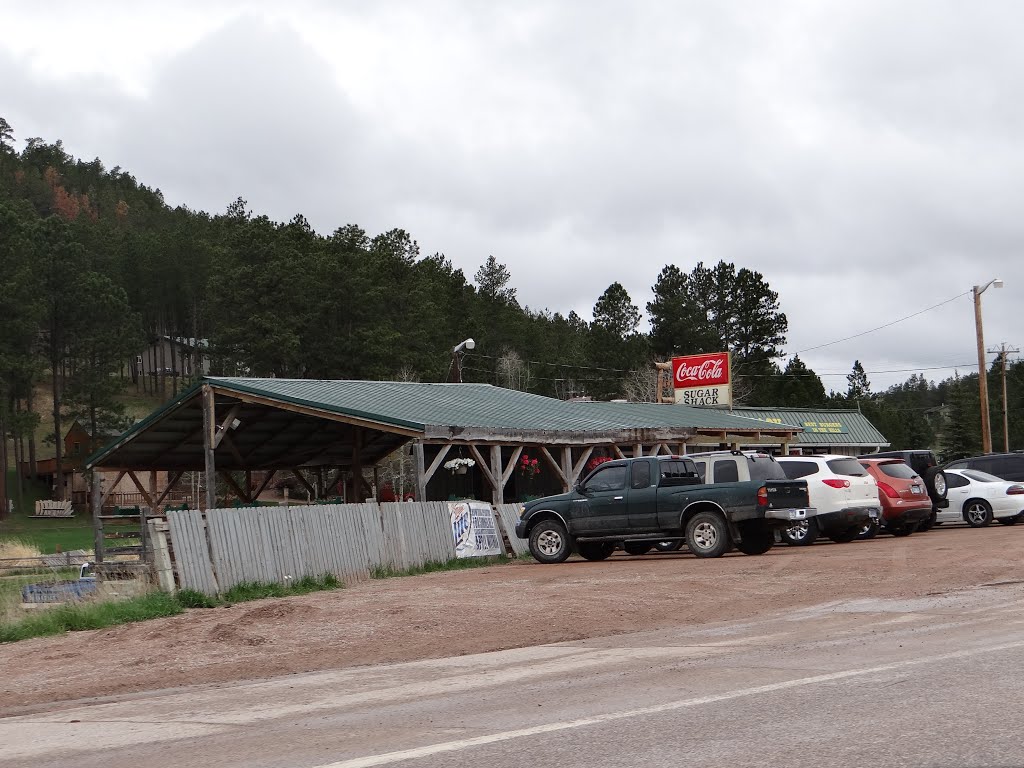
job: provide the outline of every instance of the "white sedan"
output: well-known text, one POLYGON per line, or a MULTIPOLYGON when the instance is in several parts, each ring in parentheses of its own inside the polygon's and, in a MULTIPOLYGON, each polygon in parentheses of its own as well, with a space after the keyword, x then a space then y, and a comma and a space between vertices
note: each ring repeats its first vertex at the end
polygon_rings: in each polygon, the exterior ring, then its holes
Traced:
POLYGON ((1006 525, 1013 525, 1024 516, 1024 485, 1004 480, 995 476, 981 471, 968 469, 946 469, 948 508, 938 510, 936 522, 966 522, 972 527, 985 527, 994 519, 1006 525))

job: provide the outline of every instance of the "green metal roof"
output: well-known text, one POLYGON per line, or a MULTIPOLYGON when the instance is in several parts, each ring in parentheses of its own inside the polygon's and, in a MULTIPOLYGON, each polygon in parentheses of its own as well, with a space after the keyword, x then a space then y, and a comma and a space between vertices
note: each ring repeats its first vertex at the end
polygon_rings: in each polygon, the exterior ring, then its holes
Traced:
POLYGON ((669 427, 732 431, 756 430, 767 426, 755 419, 719 411, 669 404, 598 402, 571 402, 480 383, 436 383, 376 381, 230 378, 210 377, 206 380, 217 387, 393 425, 422 430, 429 426, 554 431, 597 431, 669 427))
POLYGON ((217 467, 237 469, 323 465, 344 466, 353 453, 350 424, 357 424, 375 431, 377 436, 362 448, 366 460, 381 458, 413 437, 442 440, 584 443, 590 441, 620 443, 686 440, 695 434, 774 435, 789 441, 802 428, 785 423, 769 423, 727 411, 668 404, 599 402, 569 402, 480 383, 453 384, 408 382, 207 377, 86 459, 86 467, 193 469, 201 465, 203 447, 201 385, 206 382, 214 389, 218 422, 232 412, 241 428, 231 431, 227 454, 222 445, 217 467))
POLYGON ((733 413, 777 424, 791 424, 804 429, 794 441, 795 445, 823 445, 888 446, 889 442, 860 411, 847 409, 818 409, 735 407, 733 413))

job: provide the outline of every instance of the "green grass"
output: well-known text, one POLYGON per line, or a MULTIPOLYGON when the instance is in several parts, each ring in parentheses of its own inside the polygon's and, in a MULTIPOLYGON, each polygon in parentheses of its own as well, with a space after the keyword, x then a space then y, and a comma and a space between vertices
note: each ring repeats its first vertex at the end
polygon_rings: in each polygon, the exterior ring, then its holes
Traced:
POLYGON ((495 556, 491 557, 456 558, 446 561, 429 561, 420 566, 415 566, 405 569, 397 569, 391 566, 376 566, 371 568, 370 575, 372 579, 381 579, 420 575, 435 572, 470 569, 511 562, 509 558, 502 556, 495 556))
MULTIPOLYGON (((50 608, 33 609, 34 613, 14 621, 0 622, 0 643, 81 630, 100 629, 121 624, 177 615, 191 608, 209 608, 271 597, 285 597, 341 588, 343 584, 333 573, 317 577, 305 577, 288 585, 252 582, 237 585, 216 599, 194 590, 182 590, 173 596, 160 591, 120 601, 66 603, 50 608)), ((23 584, 41 580, 39 576, 0 578, 0 586, 8 596, 13 594, 20 602, 20 589, 23 584)))
POLYGON ((311 592, 337 589, 344 586, 334 574, 326 574, 320 577, 305 577, 285 585, 274 582, 245 582, 234 586, 222 594, 223 601, 229 603, 241 602, 260 599, 285 597, 291 595, 307 594, 311 592))
POLYGON ((60 634, 69 631, 94 630, 122 624, 181 614, 186 609, 175 597, 159 591, 148 594, 120 601, 67 603, 51 608, 42 608, 21 620, 0 624, 0 643, 16 641, 36 637, 60 634))
POLYGON ((20 498, 16 497, 16 478, 13 469, 7 472, 7 485, 9 494, 14 498, 14 514, 8 519, 0 522, 0 540, 15 538, 35 545, 45 554, 56 552, 58 545, 63 552, 78 549, 89 551, 93 548, 93 531, 91 517, 79 514, 72 518, 32 518, 36 500, 49 498, 48 490, 43 483, 24 480, 24 495, 20 498))

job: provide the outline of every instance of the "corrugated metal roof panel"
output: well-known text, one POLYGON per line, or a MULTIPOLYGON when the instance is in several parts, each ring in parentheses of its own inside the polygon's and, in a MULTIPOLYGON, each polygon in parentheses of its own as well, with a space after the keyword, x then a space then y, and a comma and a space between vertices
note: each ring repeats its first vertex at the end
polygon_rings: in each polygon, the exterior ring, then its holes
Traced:
POLYGON ((871 445, 888 446, 889 442, 860 411, 845 409, 814 409, 739 407, 734 409, 734 413, 746 415, 750 417, 779 424, 790 424, 803 428, 803 432, 797 435, 795 444, 834 445, 871 445))
POLYGON ((569 402, 480 383, 460 384, 376 381, 229 378, 210 377, 209 382, 225 388, 390 424, 422 429, 428 426, 524 430, 579 431, 671 427, 719 430, 755 430, 767 426, 748 416, 671 404, 595 402, 569 402))

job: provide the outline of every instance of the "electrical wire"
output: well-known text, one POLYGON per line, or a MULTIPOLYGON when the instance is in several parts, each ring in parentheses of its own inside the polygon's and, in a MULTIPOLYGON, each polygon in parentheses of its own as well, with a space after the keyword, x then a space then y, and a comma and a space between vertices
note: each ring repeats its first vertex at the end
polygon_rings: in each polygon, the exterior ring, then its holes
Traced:
POLYGON ((795 353, 797 355, 831 346, 876 332, 943 306, 969 294, 972 291, 966 291, 949 299, 906 316, 877 327, 846 337, 837 340, 800 350, 795 353))

